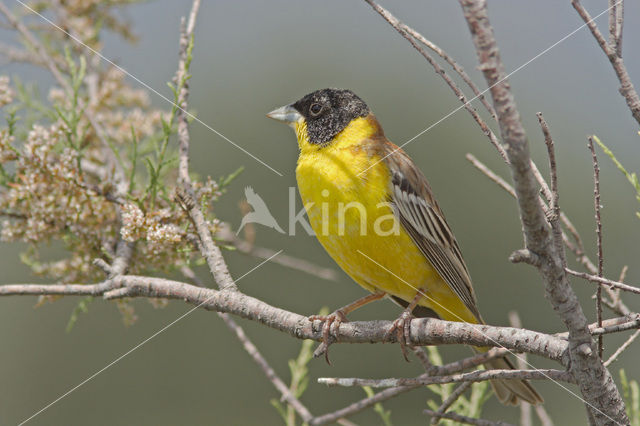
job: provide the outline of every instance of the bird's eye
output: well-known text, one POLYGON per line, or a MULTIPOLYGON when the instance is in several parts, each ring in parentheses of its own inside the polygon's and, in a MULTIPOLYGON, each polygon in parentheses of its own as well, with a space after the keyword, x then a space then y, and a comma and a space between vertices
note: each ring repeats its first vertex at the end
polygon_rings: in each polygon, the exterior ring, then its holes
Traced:
POLYGON ((318 116, 322 110, 322 105, 318 103, 313 103, 310 107, 310 112, 312 116, 318 116))

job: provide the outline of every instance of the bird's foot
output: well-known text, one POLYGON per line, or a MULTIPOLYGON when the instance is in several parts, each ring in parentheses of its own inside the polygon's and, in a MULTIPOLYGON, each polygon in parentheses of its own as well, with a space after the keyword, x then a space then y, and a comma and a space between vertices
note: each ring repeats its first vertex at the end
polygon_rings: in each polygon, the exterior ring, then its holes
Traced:
POLYGON ((322 342, 314 352, 314 357, 318 357, 324 354, 326 362, 331 365, 329 358, 329 347, 331 343, 331 338, 336 339, 330 335, 332 334, 336 335, 342 322, 348 322, 346 315, 342 309, 339 309, 328 315, 313 315, 308 317, 309 321, 319 321, 323 322, 322 327, 322 333, 323 337, 322 342))
POLYGON ((411 321, 414 317, 409 309, 403 311, 401 315, 394 321, 391 327, 385 335, 385 341, 390 340, 394 332, 396 335, 396 339, 400 345, 404 357, 407 362, 409 362, 407 350, 407 346, 411 346, 410 341, 410 325, 411 321))

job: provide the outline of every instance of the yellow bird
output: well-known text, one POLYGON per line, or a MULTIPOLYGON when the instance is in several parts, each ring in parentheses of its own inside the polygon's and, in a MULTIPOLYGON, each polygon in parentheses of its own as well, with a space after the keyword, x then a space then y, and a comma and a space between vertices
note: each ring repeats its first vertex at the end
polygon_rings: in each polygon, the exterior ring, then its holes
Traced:
MULTIPOLYGON (((318 239, 329 254, 348 275, 372 294, 358 300, 326 317, 311 317, 325 321, 323 328, 326 344, 332 323, 336 326, 346 319, 346 314, 367 303, 387 296, 406 308, 404 314, 393 324, 401 344, 406 340, 410 316, 436 316, 444 320, 483 324, 469 274, 457 242, 424 176, 407 154, 387 139, 381 126, 366 104, 350 90, 330 88, 316 91, 291 104, 272 111, 267 117, 289 124, 295 130, 300 151, 296 171, 298 187, 312 227, 318 239)), ((504 404, 517 404, 520 399, 533 404, 542 403, 542 398, 526 380, 496 380, 491 382, 498 399, 504 404)), ((506 358, 499 358, 487 363, 491 369, 513 369, 512 363, 506 358)))

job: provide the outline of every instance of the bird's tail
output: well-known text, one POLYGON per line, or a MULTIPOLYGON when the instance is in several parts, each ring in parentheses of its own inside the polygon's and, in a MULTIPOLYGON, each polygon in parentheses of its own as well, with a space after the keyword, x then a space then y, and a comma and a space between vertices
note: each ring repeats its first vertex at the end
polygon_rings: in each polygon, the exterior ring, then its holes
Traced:
MULTIPOLYGON (((517 379, 506 379, 504 380, 491 380, 490 382, 495 393, 500 402, 507 405, 517 405, 521 399, 534 405, 543 404, 543 398, 532 386, 527 380, 517 379)), ((484 365, 490 369, 516 369, 511 361, 505 357, 493 359, 484 365)), ((486 348, 474 348, 475 351, 486 352, 486 348)))

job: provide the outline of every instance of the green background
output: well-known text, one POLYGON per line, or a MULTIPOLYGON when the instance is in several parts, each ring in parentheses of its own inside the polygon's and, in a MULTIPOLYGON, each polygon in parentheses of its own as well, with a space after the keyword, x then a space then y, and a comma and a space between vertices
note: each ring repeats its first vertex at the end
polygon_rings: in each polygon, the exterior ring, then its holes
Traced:
MULTIPOLYGON (((282 1, 203 2, 196 29, 190 105, 198 117, 282 173, 281 178, 199 124, 192 123, 192 170, 202 175, 224 176, 242 165, 246 168, 216 208, 216 215, 238 228, 244 187, 251 185, 264 199, 281 226, 287 225, 288 188, 295 185, 296 141, 290 129, 265 118, 264 114, 313 90, 329 86, 351 88, 375 111, 391 141, 403 143, 459 106, 457 99, 418 53, 362 1, 282 1)), ((279 395, 213 312, 196 311, 32 420, 33 425, 91 424, 102 425, 125 424, 282 424, 268 400, 279 395)), ((463 250, 474 281, 482 313, 489 323, 506 325, 508 310, 518 310, 526 327, 546 332, 563 331, 562 324, 544 297, 543 285, 532 267, 509 264, 508 255, 523 245, 515 201, 471 166, 463 156, 469 151, 507 178, 509 172, 467 113, 460 110, 405 147, 428 177, 463 250)), ((556 140, 561 206, 580 230, 592 259, 595 251, 591 160, 585 136, 596 132, 631 170, 639 170, 640 135, 621 95, 612 68, 587 30, 583 29, 510 77, 535 159, 546 174, 545 148, 535 113, 542 110, 556 140)), ((64 330, 77 299, 69 298, 34 309, 35 297, 0 298, 0 424, 17 424, 191 308, 177 300, 159 311, 140 299, 135 304, 140 321, 126 329, 114 304, 96 301, 68 335, 64 330)), ((106 36, 104 54, 168 97, 167 82, 176 69, 179 18, 189 12, 190 2, 164 0, 127 7, 123 12, 131 18, 140 41, 131 46, 114 36, 106 36)), ((490 14, 507 71, 512 71, 583 24, 567 1, 520 2, 491 0, 490 14)), ((327 388, 314 382, 318 376, 408 377, 421 373, 419 362, 405 363, 397 345, 337 345, 332 348, 332 367, 317 359, 310 364, 312 382, 303 400, 315 415, 337 409, 365 395, 360 389, 327 388)), ((269 263, 239 282, 242 291, 282 308, 311 315, 325 305, 335 309, 365 293, 340 271, 338 282, 329 282, 269 263)), ((628 283, 640 282, 637 241, 640 235, 633 190, 601 152, 605 274, 616 279, 624 264, 629 265, 628 283)), ((452 54, 482 88, 470 37, 457 2, 433 1, 383 2, 384 6, 452 54)), ((338 269, 313 237, 299 229, 293 238, 258 225, 257 244, 338 269)), ((288 382, 287 360, 297 354, 300 342, 273 330, 240 320, 246 331, 280 375, 288 382)), ((551 382, 537 384, 557 425, 585 424, 584 408, 573 385, 564 390, 551 382)), ((396 424, 424 424, 425 401, 434 395, 420 389, 386 403, 396 424)), ((624 41, 625 59, 631 78, 640 83, 638 3, 627 2, 624 41)), ((19 244, 0 244, 1 283, 33 282, 34 278, 18 260, 19 244)), ((399 310, 389 302, 380 302, 354 313, 352 319, 394 319, 399 310)), ((233 276, 240 276, 261 261, 238 253, 225 252, 233 276)), ((501 407, 493 398, 487 405, 483 417, 518 422, 518 409, 501 407)), ((572 280, 589 318, 595 321, 592 284, 572 280)), ((623 354, 612 370, 624 365, 632 378, 640 377, 636 360, 640 353, 636 345, 623 354)), ((0 73, 20 74, 23 80, 38 80, 43 87, 51 82, 46 74, 3 64, 0 73)), ((360 424, 377 424, 379 419, 369 411, 352 418, 360 424)), ((469 354, 466 348, 442 348, 446 360, 469 354)), ((604 339, 607 355, 625 338, 620 336, 604 339)), ((584 2, 594 15, 605 8, 605 2, 584 2)), ((539 358, 529 358, 536 368, 554 365, 539 358)), ((637 309, 637 297, 626 296, 629 307, 637 309)), ((9 43, 14 35, 3 30, 0 39, 9 43)), ((168 108, 162 99, 151 95, 156 106, 168 108)), ((606 30, 605 15, 596 22, 606 30)))

